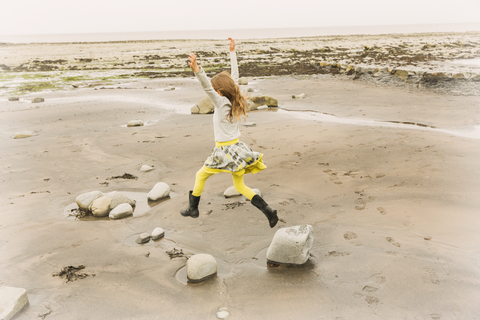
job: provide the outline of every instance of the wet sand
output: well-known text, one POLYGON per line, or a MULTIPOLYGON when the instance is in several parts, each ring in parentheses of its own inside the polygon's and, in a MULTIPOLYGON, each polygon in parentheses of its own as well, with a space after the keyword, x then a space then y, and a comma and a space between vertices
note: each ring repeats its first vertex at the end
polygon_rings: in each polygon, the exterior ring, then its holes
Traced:
POLYGON ((257 94, 267 94, 277 99, 281 108, 250 112, 248 120, 256 122, 256 127, 242 127, 242 140, 263 153, 268 169, 245 179, 248 186, 260 189, 266 201, 277 209, 281 222, 271 230, 264 215, 241 197, 225 199, 222 192, 233 184, 228 173, 209 178, 200 205, 200 218, 183 218, 178 211, 186 206, 196 172, 213 148, 212 115, 189 115, 187 110, 205 95, 194 78, 137 80, 116 85, 111 90, 79 89, 21 96, 21 102, 0 101, 1 167, 0 180, 0 285, 27 288, 30 304, 16 319, 215 319, 218 308, 227 307, 231 319, 474 319, 480 314, 479 194, 480 188, 480 140, 444 133, 439 130, 471 130, 480 124, 479 97, 441 95, 402 88, 388 88, 328 75, 302 77, 287 76, 249 79, 257 94), (140 201, 159 180, 171 185, 172 198, 152 206, 145 205, 132 217, 116 221, 101 220, 78 221, 66 215, 78 194, 95 190, 128 192, 140 201), (313 225, 315 239, 308 264, 297 267, 267 267, 265 253, 277 228, 301 224, 313 225), (185 258, 171 258, 164 252, 177 248, 187 254, 208 253, 218 260, 219 274, 201 284, 185 284, 185 258), (82 265, 89 276, 70 283, 51 275, 67 266, 82 265), (166 230, 165 238, 142 246, 133 242, 138 233, 151 232, 157 226, 166 230), (360 124, 327 122, 302 116, 305 110, 332 115, 360 124), (15 132, 32 129, 37 135, 24 139, 11 139, 15 132), (436 129, 411 125, 381 126, 382 120, 422 124, 436 129), (137 118, 148 122, 148 126, 128 128, 124 124, 137 118), (108 179, 126 173, 134 174, 138 179, 108 179), (45 97, 45 103, 32 104, 27 99, 37 96, 45 97), (146 173, 138 171, 144 163, 156 169, 146 173), (240 201, 246 203, 231 210, 224 205, 240 201), (291 95, 306 92, 306 99, 292 100, 291 95), (175 91, 162 91, 169 85, 177 87, 175 91), (361 123, 377 121, 377 126, 361 123))

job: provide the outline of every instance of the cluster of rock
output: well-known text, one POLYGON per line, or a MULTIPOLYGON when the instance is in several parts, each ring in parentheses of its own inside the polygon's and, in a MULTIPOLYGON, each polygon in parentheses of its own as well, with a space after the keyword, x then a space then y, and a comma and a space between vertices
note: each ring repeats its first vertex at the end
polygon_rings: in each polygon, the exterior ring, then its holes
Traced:
POLYGON ((138 244, 143 244, 147 243, 151 240, 155 241, 160 239, 164 237, 165 233, 164 229, 160 227, 156 227, 151 233, 142 233, 137 237, 136 242, 138 244))
POLYGON ((26 290, 27 289, 11 287, 4 286, 0 286, 0 320, 9 320, 15 317, 29 302, 26 290))
MULTIPOLYGON (((250 111, 257 110, 262 110, 267 109, 270 107, 278 107, 278 100, 268 96, 256 96, 247 99, 248 107, 250 111)), ((191 108, 191 114, 210 114, 214 112, 214 105, 211 99, 207 96, 200 100, 196 105, 191 108)))
POLYGON ((135 205, 136 202, 119 192, 115 191, 105 194, 99 191, 93 191, 79 195, 76 199, 76 203, 81 211, 83 211, 96 217, 104 217, 109 216, 110 219, 121 219, 129 216, 133 214, 135 205))

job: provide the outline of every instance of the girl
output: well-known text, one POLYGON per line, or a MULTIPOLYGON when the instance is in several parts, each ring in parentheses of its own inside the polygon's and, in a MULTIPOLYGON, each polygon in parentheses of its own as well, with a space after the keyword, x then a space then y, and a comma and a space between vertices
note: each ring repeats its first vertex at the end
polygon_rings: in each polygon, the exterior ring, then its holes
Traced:
POLYGON ((277 211, 271 207, 258 195, 251 189, 245 185, 243 175, 247 173, 256 173, 266 168, 262 161, 263 154, 254 151, 239 139, 240 134, 238 121, 247 116, 248 107, 245 99, 236 83, 238 79, 238 69, 235 50, 235 41, 229 37, 230 42, 229 46, 230 50, 231 68, 232 75, 225 71, 213 77, 210 82, 203 69, 198 66, 195 54, 190 54, 188 63, 200 82, 202 87, 215 105, 213 121, 216 145, 211 156, 207 158, 203 167, 197 172, 193 191, 189 191, 189 205, 187 209, 181 210, 182 215, 197 218, 199 214, 198 206, 205 183, 208 178, 218 172, 231 172, 235 189, 249 199, 253 205, 262 211, 268 219, 271 229, 278 223, 277 211))

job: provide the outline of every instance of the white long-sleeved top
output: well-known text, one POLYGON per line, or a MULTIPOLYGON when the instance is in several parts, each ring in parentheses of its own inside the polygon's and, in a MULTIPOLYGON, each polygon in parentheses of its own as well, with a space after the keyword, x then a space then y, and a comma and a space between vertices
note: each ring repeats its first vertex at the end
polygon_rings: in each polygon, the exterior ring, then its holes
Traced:
MULTIPOLYGON (((241 135, 238 122, 234 118, 233 122, 229 122, 226 118, 232 107, 230 100, 224 96, 220 96, 213 88, 208 77, 206 75, 202 67, 199 72, 195 75, 200 82, 204 90, 213 102, 215 107, 214 110, 213 121, 215 140, 217 142, 225 142, 233 140, 237 138, 241 135)), ((237 61, 235 52, 230 52, 231 68, 231 75, 236 84, 239 76, 237 61)))

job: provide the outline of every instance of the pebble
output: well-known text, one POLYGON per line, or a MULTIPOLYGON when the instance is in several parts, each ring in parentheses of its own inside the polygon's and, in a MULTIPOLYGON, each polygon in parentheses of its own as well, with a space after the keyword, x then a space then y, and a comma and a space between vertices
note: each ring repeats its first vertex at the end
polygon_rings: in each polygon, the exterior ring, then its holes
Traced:
POLYGON ((121 219, 131 215, 133 214, 133 208, 130 204, 126 203, 122 203, 114 208, 114 209, 110 211, 109 216, 109 218, 113 220, 117 219, 121 219))
POLYGON ((148 165, 143 165, 140 169, 140 171, 144 172, 148 172, 149 171, 154 170, 154 168, 148 165))
POLYGON ((254 88, 252 87, 248 87, 247 90, 247 92, 254 92, 254 88))
POLYGON ((38 103, 43 102, 46 100, 43 98, 35 98, 30 101, 33 103, 38 103))
POLYGON ((247 122, 243 124, 245 127, 252 127, 256 126, 256 123, 254 122, 247 122))
POLYGON ((430 240, 433 238, 430 236, 425 236, 424 239, 425 240, 429 241, 430 240))
POLYGON ((168 86, 168 87, 163 90, 166 91, 171 91, 175 90, 175 87, 171 86, 168 86))
POLYGON ((159 200, 168 196, 170 192, 170 188, 167 184, 163 182, 158 182, 152 189, 148 194, 148 200, 155 201, 159 200))
POLYGON ((136 243, 139 244, 143 244, 149 242, 151 238, 150 234, 146 233, 141 233, 143 234, 140 234, 136 240, 136 243))
POLYGON ((212 256, 208 254, 196 254, 188 259, 186 264, 187 274, 187 279, 191 282, 200 282, 217 273, 217 263, 216 259, 212 256))
POLYGON ((34 136, 33 132, 29 131, 21 131, 23 132, 18 132, 14 135, 13 139, 19 139, 26 138, 34 136))
POLYGON ((226 319, 230 314, 227 308, 223 307, 221 308, 219 308, 216 314, 217 318, 220 319, 226 319))
POLYGON ((144 122, 141 120, 132 120, 127 123, 127 127, 133 127, 140 126, 144 126, 144 122))
POLYGON ((302 93, 298 95, 292 95, 292 98, 295 99, 301 99, 305 98, 306 95, 303 93, 302 93))
POLYGON ((165 233, 164 229, 157 227, 152 231, 151 238, 153 240, 157 240, 164 237, 165 233))

